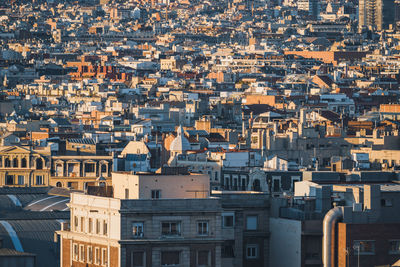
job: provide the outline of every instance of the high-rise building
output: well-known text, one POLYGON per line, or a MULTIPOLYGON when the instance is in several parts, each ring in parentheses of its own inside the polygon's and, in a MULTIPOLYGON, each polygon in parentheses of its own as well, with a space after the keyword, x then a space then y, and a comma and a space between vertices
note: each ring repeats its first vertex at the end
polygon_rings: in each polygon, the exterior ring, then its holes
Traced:
POLYGON ((388 29, 390 24, 395 24, 395 4, 394 0, 359 0, 359 29, 363 28, 364 26, 368 27, 370 26, 378 30, 388 29))
POLYGON ((298 10, 308 11, 309 15, 310 16, 314 19, 317 19, 320 12, 320 4, 318 0, 300 0, 297 2, 298 8, 298 10))

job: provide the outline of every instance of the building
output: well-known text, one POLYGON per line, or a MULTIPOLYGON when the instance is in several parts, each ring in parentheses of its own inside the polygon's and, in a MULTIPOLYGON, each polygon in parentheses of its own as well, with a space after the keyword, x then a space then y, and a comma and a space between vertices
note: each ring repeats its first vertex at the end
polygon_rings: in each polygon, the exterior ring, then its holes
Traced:
POLYGON ((57 155, 52 157, 50 184, 52 186, 70 188, 80 190, 84 190, 91 185, 93 186, 98 178, 102 177, 106 180, 108 184, 111 184, 111 173, 113 165, 113 160, 112 156, 100 155, 57 155))
POLYGON ((297 6, 298 10, 304 11, 308 12, 308 14, 311 18, 316 19, 317 19, 319 15, 321 10, 320 6, 320 2, 317 0, 301 0, 297 2, 297 6))
POLYGON ((61 266, 152 266, 234 266, 268 266, 269 235, 268 224, 268 195, 254 192, 242 193, 228 193, 216 192, 212 198, 207 194, 197 194, 204 188, 202 180, 209 184, 209 175, 133 175, 125 173, 113 173, 114 197, 76 193, 72 193, 69 206, 71 211, 71 221, 62 225, 62 230, 57 232, 60 236, 61 266))
POLYGON ((361 29, 364 27, 371 27, 379 31, 386 29, 389 29, 389 25, 395 25, 395 0, 359 0, 359 28, 361 29))
MULTIPOLYGON (((277 266, 360 266, 389 266, 398 260, 399 216, 395 211, 398 207, 399 186, 387 180, 376 177, 377 173, 373 175, 359 173, 359 178, 354 177, 345 184, 338 181, 333 183, 334 177, 324 177, 319 174, 315 182, 307 181, 297 182, 295 188, 295 197, 287 199, 277 198, 272 199, 270 224, 271 234, 270 266, 277 266), (284 258, 281 253, 294 256, 284 258)), ((302 178, 306 180, 309 175, 318 173, 308 173, 302 178)))
POLYGON ((23 186, 48 186, 50 181, 50 149, 34 148, 26 146, 4 146, 0 148, 0 186, 15 186, 19 187, 23 186))

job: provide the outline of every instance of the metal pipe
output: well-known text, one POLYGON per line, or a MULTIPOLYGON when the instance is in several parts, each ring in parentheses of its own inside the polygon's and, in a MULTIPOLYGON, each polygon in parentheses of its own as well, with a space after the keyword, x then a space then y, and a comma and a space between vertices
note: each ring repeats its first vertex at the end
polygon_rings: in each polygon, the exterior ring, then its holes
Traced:
POLYGON ((335 225, 337 221, 343 218, 343 213, 341 208, 337 207, 336 207, 332 209, 325 215, 323 222, 323 266, 326 267, 331 267, 331 261, 332 257, 331 252, 331 244, 332 230, 335 225))

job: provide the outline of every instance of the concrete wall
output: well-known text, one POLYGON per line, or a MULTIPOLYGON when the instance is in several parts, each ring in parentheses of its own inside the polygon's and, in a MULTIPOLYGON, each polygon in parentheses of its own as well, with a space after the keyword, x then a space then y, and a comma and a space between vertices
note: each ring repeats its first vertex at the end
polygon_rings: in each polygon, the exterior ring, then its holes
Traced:
POLYGON ((135 175, 127 173, 112 173, 112 181, 114 189, 114 197, 116 198, 125 199, 126 189, 129 189, 129 199, 151 199, 151 190, 161 190, 161 198, 181 199, 188 198, 206 198, 209 196, 210 180, 207 174, 174 175, 164 175, 150 174, 152 175, 143 174, 135 175))
POLYGON ((270 266, 291 267, 301 267, 301 221, 290 220, 286 219, 276 218, 270 218, 270 266))
POLYGON ((295 183, 294 195, 298 197, 308 196, 311 197, 315 197, 316 195, 316 187, 321 187, 317 184, 309 181, 301 181, 295 183))

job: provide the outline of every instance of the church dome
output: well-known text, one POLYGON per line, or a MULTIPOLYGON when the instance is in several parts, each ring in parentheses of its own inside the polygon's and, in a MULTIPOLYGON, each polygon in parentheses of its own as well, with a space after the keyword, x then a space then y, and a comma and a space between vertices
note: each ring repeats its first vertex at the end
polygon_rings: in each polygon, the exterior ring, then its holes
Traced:
POLYGON ((181 126, 179 126, 177 132, 177 137, 172 141, 170 146, 170 150, 174 152, 182 152, 192 149, 188 140, 184 135, 184 134, 183 130, 181 126))

